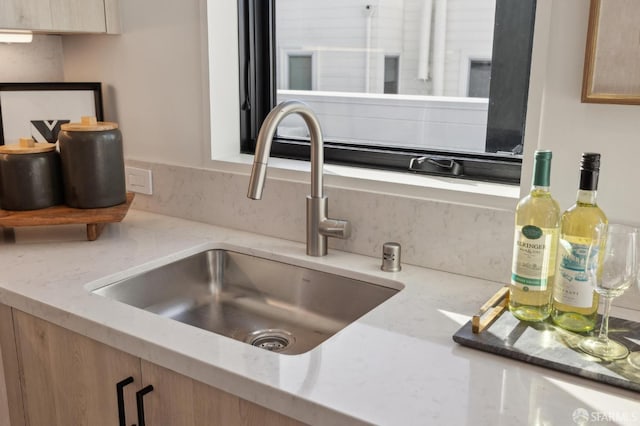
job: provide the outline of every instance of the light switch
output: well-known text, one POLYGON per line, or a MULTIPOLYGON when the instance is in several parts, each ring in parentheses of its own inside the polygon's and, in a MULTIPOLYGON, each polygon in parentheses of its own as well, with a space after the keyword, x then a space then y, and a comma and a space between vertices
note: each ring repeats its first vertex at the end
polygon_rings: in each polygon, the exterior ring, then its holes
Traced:
POLYGON ((148 195, 152 195, 152 175, 151 170, 132 167, 125 167, 126 187, 127 191, 129 191, 148 195))

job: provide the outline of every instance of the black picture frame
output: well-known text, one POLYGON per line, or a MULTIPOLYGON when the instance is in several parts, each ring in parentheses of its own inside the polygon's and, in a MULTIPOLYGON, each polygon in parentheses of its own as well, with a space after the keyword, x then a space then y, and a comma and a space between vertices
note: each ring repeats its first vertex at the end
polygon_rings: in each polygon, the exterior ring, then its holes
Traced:
POLYGON ((95 116, 99 122, 104 120, 103 112, 102 89, 100 82, 43 82, 41 83, 0 83, 0 145, 11 143, 17 143, 19 138, 30 136, 38 142, 55 142, 60 123, 72 121, 79 122, 82 116, 95 116), (30 134, 22 134, 27 127, 30 134), (35 116, 26 116, 31 114, 31 107, 35 116))

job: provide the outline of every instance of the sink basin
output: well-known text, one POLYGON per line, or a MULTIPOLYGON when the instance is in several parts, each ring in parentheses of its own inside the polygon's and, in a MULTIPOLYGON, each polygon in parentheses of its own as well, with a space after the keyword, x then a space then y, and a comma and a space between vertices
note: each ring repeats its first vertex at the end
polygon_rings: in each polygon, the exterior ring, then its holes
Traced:
POLYGON ((96 289, 93 293, 268 350, 291 355, 307 352, 398 292, 400 290, 320 271, 221 249, 211 249, 96 289))

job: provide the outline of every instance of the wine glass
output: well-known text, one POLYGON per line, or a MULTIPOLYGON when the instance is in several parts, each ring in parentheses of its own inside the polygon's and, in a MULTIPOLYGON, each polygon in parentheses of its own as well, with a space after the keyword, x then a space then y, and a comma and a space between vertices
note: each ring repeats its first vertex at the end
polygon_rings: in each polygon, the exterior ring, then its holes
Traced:
MULTIPOLYGON (((640 351, 635 351, 637 352, 631 352, 629 355, 628 362, 634 367, 640 369, 640 351)), ((636 284, 638 288, 639 291, 640 289, 640 277, 636 280, 636 284)))
POLYGON ((615 224, 600 225, 595 228, 594 241, 590 250, 600 250, 604 252, 590 253, 589 259, 596 258, 600 260, 600 266, 596 260, 585 268, 592 278, 595 285, 594 290, 599 294, 604 302, 604 306, 600 330, 597 336, 584 338, 579 345, 580 349, 587 353, 608 361, 626 358, 629 353, 628 347, 608 338, 608 323, 612 299, 619 296, 637 279, 638 267, 637 251, 638 237, 638 230, 630 226, 615 224))

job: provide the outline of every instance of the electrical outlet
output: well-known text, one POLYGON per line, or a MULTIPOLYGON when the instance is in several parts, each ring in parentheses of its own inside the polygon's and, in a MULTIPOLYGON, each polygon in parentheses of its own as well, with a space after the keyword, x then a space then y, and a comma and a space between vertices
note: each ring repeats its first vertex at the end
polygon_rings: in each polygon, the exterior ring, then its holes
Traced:
POLYGON ((152 195, 152 174, 151 170, 132 167, 125 167, 126 187, 127 191, 129 191, 148 195, 152 195))

